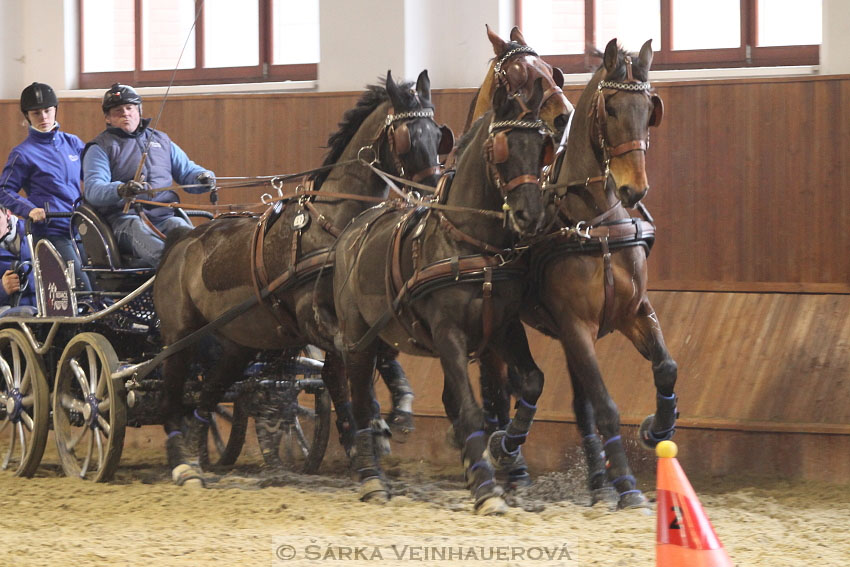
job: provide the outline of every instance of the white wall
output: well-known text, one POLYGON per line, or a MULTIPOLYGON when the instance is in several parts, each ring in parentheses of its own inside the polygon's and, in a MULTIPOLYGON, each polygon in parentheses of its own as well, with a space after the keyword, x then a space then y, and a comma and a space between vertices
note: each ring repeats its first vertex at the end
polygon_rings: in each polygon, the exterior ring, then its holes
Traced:
POLYGON ((846 0, 823 0, 823 38, 820 53, 820 74, 850 74, 850 3, 846 0))
POLYGON ((22 89, 35 81, 47 83, 57 90, 76 87, 78 60, 77 21, 77 0, 0 0, 0 98, 18 98, 22 89))
MULTIPOLYGON (((434 88, 472 87, 480 84, 492 53, 484 31, 485 22, 506 38, 513 23, 512 0, 320 0, 321 50, 317 88, 322 91, 359 90, 391 69, 397 79, 415 79, 421 70, 427 68, 434 88)), ((77 0, 0 0, 0 99, 17 99, 22 89, 33 81, 48 82, 59 92, 76 88, 78 60, 77 0)), ((819 74, 850 74, 850 0, 823 0, 823 38, 819 74)), ((181 92, 221 91, 232 87, 180 87, 181 92)), ((677 78, 676 72, 663 72, 665 80, 677 78)), ((273 85, 261 85, 260 90, 287 88, 273 85)), ((744 69, 735 75, 758 74, 753 70, 744 69)), ((699 71, 700 78, 706 78, 706 71, 699 71)), ((256 88, 244 85, 239 90, 256 88)))

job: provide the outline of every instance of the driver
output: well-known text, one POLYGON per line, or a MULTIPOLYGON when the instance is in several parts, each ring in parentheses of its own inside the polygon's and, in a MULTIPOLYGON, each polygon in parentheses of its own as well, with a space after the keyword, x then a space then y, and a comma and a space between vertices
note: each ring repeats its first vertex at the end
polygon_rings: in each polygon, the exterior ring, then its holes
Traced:
POLYGON ((22 272, 26 274, 26 279, 22 282, 15 265, 20 266, 22 262, 30 266, 32 258, 27 241, 24 237, 24 221, 16 217, 4 206, 0 205, 0 272, 2 272, 2 286, 0 286, 0 311, 4 311, 10 307, 16 307, 20 305, 36 306, 35 289, 31 268, 22 272))
POLYGON ((87 144, 83 152, 84 199, 102 214, 113 230, 121 253, 136 257, 144 266, 157 267, 164 245, 164 236, 178 227, 192 227, 191 223, 175 215, 172 208, 153 205, 133 206, 124 211, 126 201, 138 196, 146 200, 168 203, 180 202, 174 191, 161 191, 144 195, 147 191, 169 187, 175 181, 191 193, 202 193, 215 187, 215 175, 191 161, 182 149, 163 132, 149 128, 150 119, 141 119, 142 99, 132 87, 116 83, 105 94, 101 104, 107 128, 87 144), (140 180, 135 178, 145 150, 147 155, 142 168, 140 180))

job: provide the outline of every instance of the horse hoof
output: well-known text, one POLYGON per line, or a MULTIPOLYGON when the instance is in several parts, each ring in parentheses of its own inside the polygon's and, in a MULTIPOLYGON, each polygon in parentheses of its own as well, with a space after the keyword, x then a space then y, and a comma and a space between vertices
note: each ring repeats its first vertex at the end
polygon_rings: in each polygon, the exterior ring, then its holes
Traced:
POLYGON ((396 442, 403 443, 407 442, 407 436, 415 429, 413 421, 413 414, 404 410, 394 409, 387 418, 387 422, 396 442))
POLYGON ((362 482, 360 486, 359 493, 361 501, 379 504, 383 504, 389 501, 389 493, 380 478, 371 478, 362 482))
POLYGON ((187 464, 180 464, 172 470, 172 481, 179 486, 183 486, 193 488, 205 488, 205 483, 203 477, 195 468, 187 464))
POLYGON ((494 496, 486 499, 477 505, 475 511, 477 515, 487 516, 496 515, 502 515, 508 512, 508 506, 504 499, 500 496, 494 496))
POLYGON ((635 492, 630 492, 621 496, 618 503, 618 509, 633 509, 650 511, 651 506, 647 498, 639 491, 635 492))
POLYGON ((592 507, 599 503, 605 504, 610 508, 614 508, 619 506, 619 496, 616 490, 610 486, 600 488, 591 490, 590 493, 591 500, 590 501, 590 506, 592 507))
MULTIPOLYGON (((638 436, 641 444, 646 448, 653 451, 660 441, 665 440, 665 438, 656 438, 652 433, 651 429, 654 424, 655 415, 651 414, 644 419, 639 427, 638 436)), ((666 439, 672 437, 671 433, 666 439)))

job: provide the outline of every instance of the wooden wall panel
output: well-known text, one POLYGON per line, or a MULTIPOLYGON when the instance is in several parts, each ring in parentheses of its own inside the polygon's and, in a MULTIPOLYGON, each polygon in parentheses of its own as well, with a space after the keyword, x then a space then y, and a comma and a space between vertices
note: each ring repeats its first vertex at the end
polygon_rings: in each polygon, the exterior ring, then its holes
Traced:
MULTIPOLYGON (((830 432, 850 435, 850 295, 665 292, 651 292, 651 299, 659 316, 667 344, 679 367, 678 392, 683 425, 806 432, 830 432)), ((635 424, 654 411, 655 397, 651 366, 621 334, 613 334, 598 341, 597 348, 602 374, 625 423, 635 424)), ((538 405, 538 418, 559 421, 572 420, 572 393, 560 344, 530 330, 532 353, 545 375, 545 393, 538 405)), ((412 377, 417 394, 416 411, 434 415, 443 415, 441 400, 442 374, 437 360, 405 357, 403 364, 412 377)))

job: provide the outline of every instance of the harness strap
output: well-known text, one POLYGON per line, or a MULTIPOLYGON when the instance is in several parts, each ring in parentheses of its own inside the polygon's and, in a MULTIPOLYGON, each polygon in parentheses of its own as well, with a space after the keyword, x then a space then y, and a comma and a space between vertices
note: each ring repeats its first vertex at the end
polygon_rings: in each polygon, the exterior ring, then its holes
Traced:
POLYGON ((438 212, 439 226, 452 236, 455 240, 469 244, 492 254, 503 254, 507 251, 495 247, 487 243, 470 236, 456 227, 444 214, 438 212))
POLYGON ((500 189, 503 195, 506 195, 522 184, 530 183, 531 184, 540 185, 540 181, 539 176, 528 174, 524 174, 516 177, 506 184, 502 185, 500 189))
POLYGON ((148 217, 143 210, 139 210, 138 213, 139 217, 141 218, 148 228, 150 228, 155 234, 158 237, 164 241, 166 239, 166 235, 158 229, 148 217))
POLYGON ((598 339, 609 333, 613 330, 614 302, 614 282, 610 250, 607 236, 600 237, 600 243, 602 247, 602 254, 604 270, 604 303, 602 319, 600 325, 597 336, 598 339))
POLYGON ((484 281, 482 284, 482 338, 481 343, 474 356, 479 359, 489 342, 492 334, 494 318, 494 311, 492 295, 492 277, 493 267, 487 267, 483 269, 484 275, 484 281))

